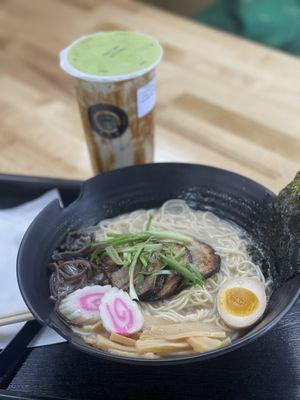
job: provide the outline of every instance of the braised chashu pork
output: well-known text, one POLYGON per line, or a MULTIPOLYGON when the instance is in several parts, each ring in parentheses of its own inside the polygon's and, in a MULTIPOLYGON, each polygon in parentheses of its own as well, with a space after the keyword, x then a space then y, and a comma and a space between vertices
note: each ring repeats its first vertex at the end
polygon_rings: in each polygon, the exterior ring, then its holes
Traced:
MULTIPOLYGON (((186 287, 181 275, 174 272, 170 275, 158 274, 164 268, 163 263, 157 253, 153 253, 148 261, 147 269, 147 273, 140 284, 139 275, 142 267, 138 262, 135 272, 135 284, 140 300, 149 302, 166 299, 172 296, 186 287)), ((204 278, 208 278, 219 271, 221 262, 220 258, 212 247, 205 243, 194 239, 191 244, 185 247, 185 253, 180 262, 183 266, 189 263, 193 264, 204 278)), ((125 266, 121 267, 115 264, 107 255, 103 255, 100 259, 100 263, 106 275, 110 280, 112 285, 127 291, 129 290, 129 280, 128 267, 125 266)))

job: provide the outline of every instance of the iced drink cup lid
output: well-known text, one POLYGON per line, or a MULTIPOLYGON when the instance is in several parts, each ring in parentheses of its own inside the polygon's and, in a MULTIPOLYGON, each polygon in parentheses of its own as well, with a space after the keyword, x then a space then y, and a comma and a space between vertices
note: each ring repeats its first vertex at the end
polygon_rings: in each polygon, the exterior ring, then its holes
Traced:
POLYGON ((158 41, 150 36, 136 32, 126 31, 113 31, 111 32, 101 32, 81 37, 74 42, 60 53, 60 64, 63 70, 74 77, 93 82, 116 82, 135 78, 144 74, 155 68, 162 58, 163 51, 158 41))

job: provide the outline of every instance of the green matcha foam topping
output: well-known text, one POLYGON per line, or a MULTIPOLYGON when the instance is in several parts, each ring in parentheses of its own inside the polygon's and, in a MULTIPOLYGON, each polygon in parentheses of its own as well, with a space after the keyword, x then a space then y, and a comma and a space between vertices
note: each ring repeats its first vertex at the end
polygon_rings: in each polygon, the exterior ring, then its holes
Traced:
POLYGON ((83 73, 101 77, 118 76, 133 74, 156 65, 160 61, 162 54, 162 49, 157 40, 141 33, 126 31, 116 31, 112 32, 100 32, 82 38, 72 44, 67 50, 66 57, 70 66, 83 73))

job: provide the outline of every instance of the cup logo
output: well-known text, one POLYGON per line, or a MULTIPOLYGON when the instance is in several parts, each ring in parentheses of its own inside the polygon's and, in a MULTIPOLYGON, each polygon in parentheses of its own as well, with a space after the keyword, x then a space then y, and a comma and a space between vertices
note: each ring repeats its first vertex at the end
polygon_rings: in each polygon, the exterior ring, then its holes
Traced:
POLYGON ((106 104, 97 104, 89 107, 88 112, 89 121, 93 131, 94 131, 102 137, 109 139, 113 139, 118 137, 122 135, 126 130, 128 125, 128 119, 127 115, 124 110, 115 106, 106 104))

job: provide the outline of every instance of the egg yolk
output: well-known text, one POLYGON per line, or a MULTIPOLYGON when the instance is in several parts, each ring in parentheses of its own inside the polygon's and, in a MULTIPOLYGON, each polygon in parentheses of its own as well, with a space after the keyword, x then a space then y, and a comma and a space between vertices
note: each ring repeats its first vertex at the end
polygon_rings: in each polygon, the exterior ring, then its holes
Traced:
POLYGON ((244 288, 234 287, 226 290, 222 297, 222 304, 228 313, 233 315, 242 317, 247 316, 251 314, 256 311, 259 305, 259 301, 257 297, 253 292, 249 290, 244 288))

